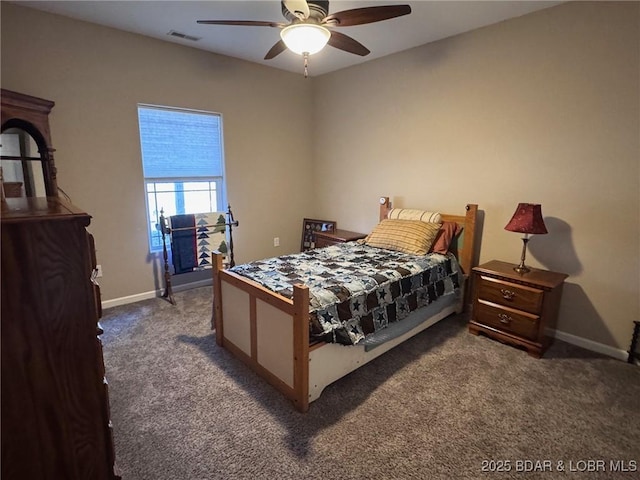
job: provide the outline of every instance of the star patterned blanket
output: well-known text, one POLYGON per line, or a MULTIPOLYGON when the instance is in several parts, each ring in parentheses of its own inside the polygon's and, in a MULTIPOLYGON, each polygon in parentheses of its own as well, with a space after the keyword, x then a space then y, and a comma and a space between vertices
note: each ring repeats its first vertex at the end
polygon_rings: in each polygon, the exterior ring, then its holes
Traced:
POLYGON ((385 328, 391 323, 400 321, 416 309, 431 304, 441 296, 455 293, 461 286, 460 268, 454 255, 429 254, 423 257, 369 246, 361 242, 348 242, 323 248, 258 261, 233 267, 231 271, 246 277, 287 298, 293 298, 293 284, 305 284, 310 290, 310 331, 311 339, 348 345, 356 345, 368 335, 385 328))

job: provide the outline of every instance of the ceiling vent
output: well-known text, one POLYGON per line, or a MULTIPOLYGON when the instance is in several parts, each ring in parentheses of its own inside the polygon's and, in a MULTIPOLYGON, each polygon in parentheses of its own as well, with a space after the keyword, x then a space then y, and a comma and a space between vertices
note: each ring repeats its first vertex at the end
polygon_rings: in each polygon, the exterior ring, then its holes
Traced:
POLYGON ((191 41, 198 41, 202 38, 186 34, 172 30, 171 30, 166 34, 169 36, 175 37, 191 41))

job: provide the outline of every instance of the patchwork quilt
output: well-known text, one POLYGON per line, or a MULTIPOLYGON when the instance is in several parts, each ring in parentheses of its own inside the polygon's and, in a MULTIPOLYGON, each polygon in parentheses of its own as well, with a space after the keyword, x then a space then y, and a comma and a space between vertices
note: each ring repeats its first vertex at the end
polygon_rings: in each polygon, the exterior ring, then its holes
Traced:
POLYGON ((177 215, 169 217, 169 226, 171 230, 171 242, 172 258, 175 274, 191 272, 197 269, 211 268, 211 251, 218 251, 226 255, 228 250, 226 239, 225 212, 211 212, 209 213, 189 214, 177 215))
POLYGON ((414 310, 432 303, 441 296, 453 294, 461 287, 461 271, 454 255, 433 254, 418 256, 369 246, 360 242, 349 242, 322 248, 258 261, 233 267, 231 271, 246 277, 287 298, 293 298, 293 284, 305 284, 310 290, 310 334, 312 339, 348 345, 355 345, 371 334, 405 318, 414 310))

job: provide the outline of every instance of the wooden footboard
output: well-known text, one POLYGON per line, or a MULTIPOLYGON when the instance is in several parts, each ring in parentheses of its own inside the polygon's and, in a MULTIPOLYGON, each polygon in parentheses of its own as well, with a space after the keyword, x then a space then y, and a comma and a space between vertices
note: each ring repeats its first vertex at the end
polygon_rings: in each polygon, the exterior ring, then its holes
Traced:
POLYGON ((229 350, 291 400, 299 411, 308 411, 309 401, 309 293, 307 286, 295 285, 292 301, 268 290, 254 282, 222 268, 222 255, 214 254, 213 286, 214 290, 213 328, 216 332, 216 343, 229 350))
MULTIPOLYGON (((310 402, 317 398, 325 386, 359 367, 449 314, 462 311, 463 303, 446 309, 401 337, 366 353, 362 346, 347 347, 340 345, 320 343, 309 347, 309 291, 306 286, 294 285, 293 300, 283 297, 242 276, 223 269, 222 254, 213 254, 213 311, 212 326, 215 330, 217 344, 229 350, 293 402, 298 411, 307 412, 310 402)), ((443 220, 457 222, 465 228, 454 249, 466 278, 469 274, 475 262, 473 254, 477 205, 467 205, 465 215, 443 215, 443 220)), ((380 218, 385 218, 389 204, 387 199, 380 209, 380 218)))

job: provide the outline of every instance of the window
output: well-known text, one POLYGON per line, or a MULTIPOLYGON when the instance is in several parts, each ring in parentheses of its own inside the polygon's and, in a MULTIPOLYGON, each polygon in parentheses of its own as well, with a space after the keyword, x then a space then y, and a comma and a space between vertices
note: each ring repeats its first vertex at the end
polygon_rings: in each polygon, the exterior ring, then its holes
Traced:
POLYGON ((144 179, 147 205, 149 238, 151 251, 160 251, 162 247, 162 237, 158 228, 160 212, 164 212, 165 217, 178 214, 213 212, 224 210, 225 200, 224 168, 221 115, 209 112, 145 105, 138 105, 138 114, 144 179))

